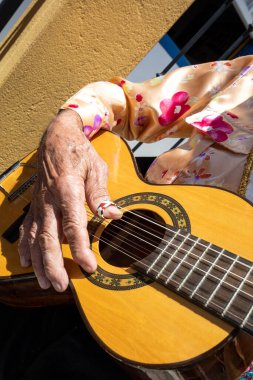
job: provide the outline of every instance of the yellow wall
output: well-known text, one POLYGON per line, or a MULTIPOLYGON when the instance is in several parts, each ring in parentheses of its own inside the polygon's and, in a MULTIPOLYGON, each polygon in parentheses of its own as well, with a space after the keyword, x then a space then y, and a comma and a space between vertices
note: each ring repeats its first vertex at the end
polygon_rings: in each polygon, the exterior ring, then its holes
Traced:
POLYGON ((0 173, 15 161, 23 156, 36 147, 42 132, 61 104, 66 98, 86 83, 97 80, 106 80, 116 74, 126 76, 186 9, 191 4, 193 0, 74 0, 34 0, 26 13, 1 46, 0 53, 0 84, 1 88, 0 105, 1 112, 0 133, 1 152, 0 157, 0 173))

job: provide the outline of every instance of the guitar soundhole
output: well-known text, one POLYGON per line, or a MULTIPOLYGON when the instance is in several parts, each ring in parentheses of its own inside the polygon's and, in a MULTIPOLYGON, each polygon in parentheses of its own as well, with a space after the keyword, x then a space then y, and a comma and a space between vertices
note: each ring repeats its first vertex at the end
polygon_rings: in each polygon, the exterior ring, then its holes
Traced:
POLYGON ((142 259, 154 251, 156 247, 160 244, 165 234, 165 222, 159 215, 151 211, 145 210, 134 210, 129 212, 124 213, 122 219, 109 223, 102 233, 99 244, 100 253, 104 260, 112 265, 120 267, 127 267, 136 261, 142 259))

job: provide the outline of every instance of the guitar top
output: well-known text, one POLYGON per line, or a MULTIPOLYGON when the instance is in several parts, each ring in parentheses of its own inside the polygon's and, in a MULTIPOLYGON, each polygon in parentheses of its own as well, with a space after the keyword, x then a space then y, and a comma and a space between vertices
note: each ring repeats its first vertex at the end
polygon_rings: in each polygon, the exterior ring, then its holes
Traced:
MULTIPOLYGON (((109 181, 108 186, 111 197, 123 210, 123 218, 119 221, 105 221, 93 216, 85 204, 89 221, 88 226, 92 248, 98 260, 98 268, 94 274, 88 275, 73 262, 68 244, 63 244, 62 249, 70 279, 70 286, 76 302, 87 326, 101 345, 114 356, 128 362, 152 367, 182 365, 205 355, 230 340, 236 326, 253 335, 253 274, 252 270, 253 252, 253 209, 250 203, 230 192, 210 187, 183 185, 152 185, 147 183, 138 175, 130 153, 124 141, 109 132, 104 132, 97 135, 92 142, 95 148, 109 166, 109 181)), ((32 196, 32 188, 36 178, 36 152, 33 152, 0 178, 0 205, 1 209, 0 228, 1 243, 0 250, 0 286, 6 282, 14 282, 22 284, 22 280, 35 278, 31 268, 24 269, 20 267, 17 249, 18 229, 29 207, 32 196)))

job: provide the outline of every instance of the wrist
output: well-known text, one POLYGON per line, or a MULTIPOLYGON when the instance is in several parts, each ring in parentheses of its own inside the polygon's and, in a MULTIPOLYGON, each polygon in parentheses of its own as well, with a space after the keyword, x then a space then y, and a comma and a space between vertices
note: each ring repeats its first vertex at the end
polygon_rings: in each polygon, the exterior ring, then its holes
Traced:
POLYGON ((83 128, 83 124, 81 118, 78 113, 70 109, 61 109, 58 113, 53 121, 54 123, 54 121, 62 127, 67 127, 78 128, 81 132, 83 128))
POLYGON ((41 144, 50 144, 48 145, 57 144, 61 140, 65 141, 65 140, 69 139, 73 141, 81 141, 85 142, 87 140, 83 132, 83 128, 81 119, 77 113, 71 110, 61 110, 51 122, 45 131, 41 140, 41 144))

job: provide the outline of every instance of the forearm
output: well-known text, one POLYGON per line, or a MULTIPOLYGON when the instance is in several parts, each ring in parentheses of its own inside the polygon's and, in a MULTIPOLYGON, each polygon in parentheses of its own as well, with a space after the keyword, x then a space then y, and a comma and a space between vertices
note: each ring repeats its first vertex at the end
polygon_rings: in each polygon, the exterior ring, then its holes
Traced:
POLYGON ((48 127, 46 131, 46 134, 50 132, 54 129, 56 130, 60 129, 65 131, 72 130, 77 130, 82 131, 82 121, 80 117, 77 113, 70 109, 66 109, 64 110, 60 110, 58 114, 53 118, 48 127))

